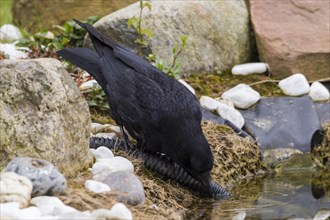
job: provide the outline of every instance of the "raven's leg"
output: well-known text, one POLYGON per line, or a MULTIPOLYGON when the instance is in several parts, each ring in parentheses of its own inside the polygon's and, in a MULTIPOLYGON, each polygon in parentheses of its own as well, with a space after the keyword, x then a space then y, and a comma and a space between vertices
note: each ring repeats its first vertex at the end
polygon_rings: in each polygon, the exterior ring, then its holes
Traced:
POLYGON ((123 126, 120 126, 120 129, 122 134, 121 141, 125 142, 124 143, 124 147, 123 150, 127 151, 133 149, 134 149, 134 144, 129 141, 128 136, 124 130, 123 126))

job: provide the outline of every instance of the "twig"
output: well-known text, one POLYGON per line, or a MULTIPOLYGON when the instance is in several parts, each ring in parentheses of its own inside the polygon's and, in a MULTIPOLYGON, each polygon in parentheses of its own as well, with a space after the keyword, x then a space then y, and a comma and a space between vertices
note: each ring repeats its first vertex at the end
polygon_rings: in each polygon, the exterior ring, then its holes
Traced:
POLYGON ((252 86, 264 83, 268 83, 269 82, 273 83, 277 83, 281 80, 277 80, 267 79, 268 80, 264 80, 257 82, 249 84, 249 86, 252 86))

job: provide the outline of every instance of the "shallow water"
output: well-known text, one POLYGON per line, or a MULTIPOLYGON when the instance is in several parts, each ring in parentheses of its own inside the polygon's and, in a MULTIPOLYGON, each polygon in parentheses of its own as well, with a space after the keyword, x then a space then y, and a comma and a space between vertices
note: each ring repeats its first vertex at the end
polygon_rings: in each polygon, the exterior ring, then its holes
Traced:
POLYGON ((330 213, 330 175, 329 170, 324 172, 316 172, 309 169, 296 170, 286 171, 281 174, 275 175, 270 175, 262 177, 255 177, 248 182, 233 190, 234 197, 227 201, 209 201, 206 203, 201 201, 198 205, 187 214, 187 219, 233 219, 237 220, 242 219, 293 219, 298 218, 309 219, 313 219, 317 213, 320 214, 321 212, 330 213))

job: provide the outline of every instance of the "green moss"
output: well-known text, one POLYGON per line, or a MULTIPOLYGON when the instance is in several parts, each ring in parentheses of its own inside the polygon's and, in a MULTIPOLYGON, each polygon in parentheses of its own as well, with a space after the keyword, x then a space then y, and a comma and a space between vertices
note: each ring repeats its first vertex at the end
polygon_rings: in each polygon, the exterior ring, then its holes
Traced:
POLYGON ((12 4, 12 0, 0 0, 0 26, 2 26, 4 24, 8 24, 12 23, 12 14, 11 10, 12 4))
MULTIPOLYGON (((185 79, 196 91, 197 98, 203 95, 211 96, 215 98, 221 96, 222 93, 235 86, 241 83, 247 84, 248 85, 253 83, 260 82, 266 80, 270 80, 269 76, 257 74, 242 76, 232 75, 230 70, 227 70, 217 74, 203 74, 199 73, 197 74, 193 74, 186 79, 185 79)), ((278 87, 276 82, 265 82, 256 85, 252 85, 252 88, 259 92, 261 96, 271 97, 278 96, 285 96, 278 87)))

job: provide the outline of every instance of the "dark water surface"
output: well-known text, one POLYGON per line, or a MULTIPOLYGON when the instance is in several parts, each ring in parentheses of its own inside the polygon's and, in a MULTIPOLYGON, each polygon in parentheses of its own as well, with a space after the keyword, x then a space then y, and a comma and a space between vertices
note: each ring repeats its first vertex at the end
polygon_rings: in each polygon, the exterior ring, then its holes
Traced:
POLYGON ((244 219, 248 220, 253 219, 312 219, 317 215, 326 216, 330 211, 330 171, 313 171, 310 169, 301 169, 299 170, 284 171, 280 174, 270 175, 262 177, 256 177, 232 190, 233 198, 227 201, 201 201, 187 214, 187 219, 230 219, 237 220, 244 219))

